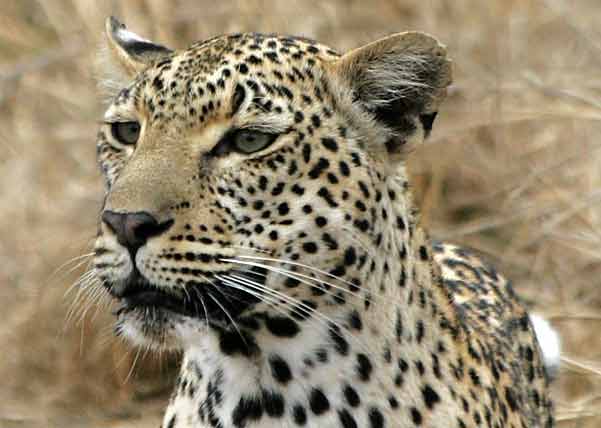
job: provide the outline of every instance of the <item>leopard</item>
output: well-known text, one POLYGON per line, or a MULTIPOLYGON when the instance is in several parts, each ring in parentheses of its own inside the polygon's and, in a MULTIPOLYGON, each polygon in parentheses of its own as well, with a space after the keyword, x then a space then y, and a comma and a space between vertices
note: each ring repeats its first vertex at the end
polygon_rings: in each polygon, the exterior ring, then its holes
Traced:
POLYGON ((98 57, 98 78, 109 102, 97 135, 97 161, 105 182, 92 266, 100 288, 112 302, 116 334, 136 347, 181 353, 181 366, 163 416, 162 427, 267 428, 271 427, 356 428, 430 427, 549 428, 555 424, 549 386, 559 363, 559 338, 546 319, 528 311, 506 278, 476 251, 430 238, 415 202, 407 168, 408 155, 427 140, 452 80, 452 64, 445 47, 431 35, 413 31, 393 34, 342 54, 325 45, 304 37, 257 33, 226 34, 192 44, 184 49, 173 49, 139 36, 113 17, 109 17, 98 57))

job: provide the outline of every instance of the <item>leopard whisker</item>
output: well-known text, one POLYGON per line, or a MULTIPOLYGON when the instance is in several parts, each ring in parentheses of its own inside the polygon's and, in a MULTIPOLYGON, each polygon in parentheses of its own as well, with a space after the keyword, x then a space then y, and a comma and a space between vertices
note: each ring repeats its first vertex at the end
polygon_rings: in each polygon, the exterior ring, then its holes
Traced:
MULTIPOLYGON (((324 326, 328 328, 332 325, 336 326, 339 330, 348 332, 350 337, 365 353, 374 357, 374 361, 377 361, 377 356, 344 325, 334 320, 315 309, 292 297, 255 282, 247 278, 240 277, 236 275, 227 275, 231 279, 235 279, 251 287, 270 294, 274 294, 280 299, 287 303, 291 310, 298 314, 301 315, 304 313, 311 316, 312 319, 315 314, 316 321, 321 322, 324 326), (303 311, 300 314, 298 311, 303 311)), ((342 338, 343 338, 340 334, 336 333, 342 338)), ((289 317, 291 315, 285 314, 289 317)))
MULTIPOLYGON (((298 279, 303 278, 307 280, 325 284, 337 290, 359 299, 373 301, 372 297, 354 292, 343 287, 333 284, 330 282, 319 279, 300 273, 291 271, 286 269, 255 262, 247 262, 234 259, 221 259, 221 260, 233 263, 237 263, 243 265, 253 266, 263 268, 267 270, 287 276, 297 280, 302 283, 311 287, 319 289, 327 294, 337 297, 336 295, 328 290, 326 290, 313 283, 298 279)), ((249 259, 275 261, 284 264, 289 263, 286 261, 282 261, 277 259, 255 258, 248 256, 240 256, 249 259)), ((352 287, 356 287, 356 285, 347 281, 342 281, 352 287)), ((376 295, 375 297, 383 299, 383 297, 376 295)))
POLYGON ((286 317, 291 317, 288 313, 282 310, 278 305, 283 304, 275 299, 275 298, 267 296, 266 297, 264 293, 260 293, 255 291, 249 290, 247 286, 230 278, 221 276, 222 275, 216 275, 216 277, 225 284, 225 285, 241 291, 243 291, 255 297, 261 301, 267 304, 277 312, 286 317))
POLYGON ((232 325, 237 332, 246 347, 248 347, 248 344, 244 336, 240 330, 237 324, 227 309, 220 303, 218 299, 213 296, 214 295, 209 292, 207 292, 207 294, 219 307, 228 318, 232 324, 232 325))
POLYGON ((64 276, 71 272, 85 262, 87 260, 82 261, 80 260, 94 257, 95 252, 90 252, 88 253, 82 254, 74 257, 66 261, 59 266, 49 275, 49 279, 52 279, 61 272, 61 270, 73 263, 78 262, 74 269, 73 267, 62 276, 64 276))

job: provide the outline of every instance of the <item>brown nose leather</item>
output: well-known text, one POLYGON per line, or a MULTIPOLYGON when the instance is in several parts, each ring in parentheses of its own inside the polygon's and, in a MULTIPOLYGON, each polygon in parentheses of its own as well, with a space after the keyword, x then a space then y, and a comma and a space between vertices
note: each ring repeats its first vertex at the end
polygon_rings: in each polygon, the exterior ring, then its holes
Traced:
POLYGON ((159 235, 166 231, 173 224, 173 220, 169 220, 160 224, 156 218, 146 212, 126 213, 120 213, 108 210, 103 212, 102 219, 115 234, 119 243, 127 248, 133 256, 136 251, 146 243, 148 239, 159 235))

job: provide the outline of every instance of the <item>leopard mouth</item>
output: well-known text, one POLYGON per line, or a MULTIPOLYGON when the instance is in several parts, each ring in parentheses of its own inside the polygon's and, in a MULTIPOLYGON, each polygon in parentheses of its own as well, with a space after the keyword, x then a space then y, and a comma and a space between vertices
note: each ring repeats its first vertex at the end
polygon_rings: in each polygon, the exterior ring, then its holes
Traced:
MULTIPOLYGON (((154 319, 157 313, 168 315, 172 314, 204 320, 210 323, 217 323, 222 324, 232 322, 244 312, 249 309, 261 300, 255 293, 251 294, 240 289, 229 287, 215 277, 209 281, 190 281, 184 286, 178 288, 172 287, 168 289, 148 281, 136 268, 128 279, 123 291, 119 296, 115 296, 118 300, 118 306, 113 312, 114 316, 123 317, 130 313, 134 313, 138 315, 147 313, 150 308, 154 319)), ((261 268, 252 268, 253 280, 264 279, 265 275, 261 268)))

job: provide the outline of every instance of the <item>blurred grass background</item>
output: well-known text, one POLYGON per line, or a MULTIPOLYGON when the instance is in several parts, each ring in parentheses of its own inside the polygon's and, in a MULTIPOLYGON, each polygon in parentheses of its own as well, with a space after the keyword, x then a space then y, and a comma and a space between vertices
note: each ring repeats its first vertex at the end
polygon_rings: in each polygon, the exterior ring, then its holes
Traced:
POLYGON ((80 0, 3 0, 0 11, 0 291, 0 426, 97 426, 126 427, 158 425, 176 363, 176 357, 140 356, 111 337, 111 318, 106 309, 93 308, 67 322, 65 316, 77 293, 64 293, 85 270, 88 259, 76 257, 90 253, 101 196, 101 180, 95 165, 95 132, 102 109, 91 68, 107 14, 115 14, 137 33, 177 48, 217 34, 238 31, 282 32, 314 38, 343 51, 392 32, 414 29, 430 32, 446 44, 455 63, 455 81, 430 140, 409 159, 425 221, 437 237, 462 243, 492 254, 529 305, 552 321, 562 334, 564 355, 560 378, 553 385, 559 427, 601 427, 601 151, 601 29, 601 5, 598 0, 502 0, 478 2, 472 0, 280 1, 133 0, 128 2, 80 0))

